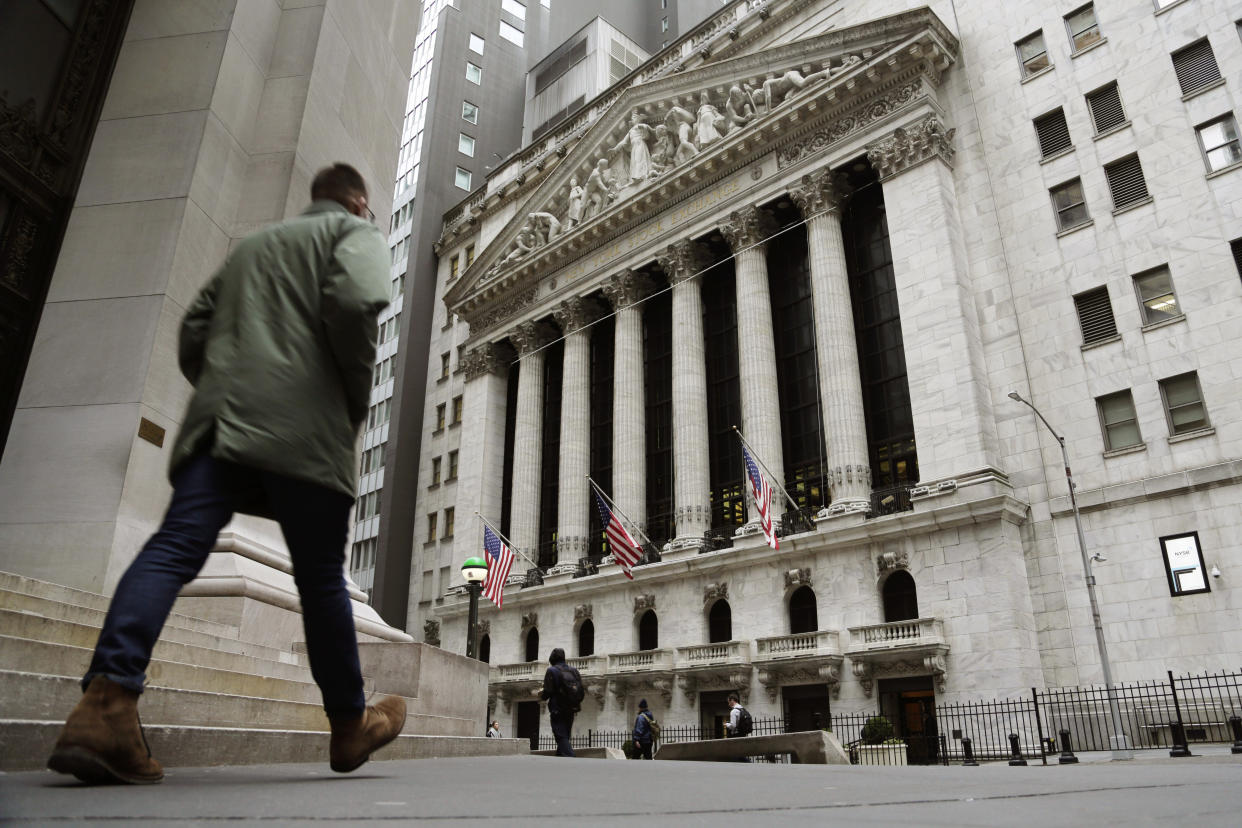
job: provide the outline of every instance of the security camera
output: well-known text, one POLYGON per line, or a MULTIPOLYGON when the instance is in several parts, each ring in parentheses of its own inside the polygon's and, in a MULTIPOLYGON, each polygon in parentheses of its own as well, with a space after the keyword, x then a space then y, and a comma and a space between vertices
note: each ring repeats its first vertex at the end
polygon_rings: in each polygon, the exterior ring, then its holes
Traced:
POLYGON ((1219 568, 1214 564, 1210 571, 1211 577, 1219 579, 1222 574, 1219 568))
POLYGON ((1097 552, 1093 553, 1091 557, 1093 561, 1100 563, 1106 562, 1108 559, 1101 553, 1097 552))

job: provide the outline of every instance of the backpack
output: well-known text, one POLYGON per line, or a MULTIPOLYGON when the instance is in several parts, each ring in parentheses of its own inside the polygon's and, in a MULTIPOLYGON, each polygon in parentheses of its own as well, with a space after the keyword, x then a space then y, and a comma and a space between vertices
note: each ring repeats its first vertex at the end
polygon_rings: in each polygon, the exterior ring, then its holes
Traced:
POLYGON ((740 737, 750 735, 753 728, 753 719, 749 711, 745 708, 739 705, 739 716, 735 735, 740 737))
POLYGON ((561 678, 560 697, 570 711, 578 713, 585 698, 585 690, 582 684, 578 671, 574 668, 562 665, 557 668, 561 678))
POLYGON ((647 717, 649 730, 651 734, 653 742, 659 740, 661 735, 662 730, 661 726, 650 712, 646 712, 643 714, 647 717))

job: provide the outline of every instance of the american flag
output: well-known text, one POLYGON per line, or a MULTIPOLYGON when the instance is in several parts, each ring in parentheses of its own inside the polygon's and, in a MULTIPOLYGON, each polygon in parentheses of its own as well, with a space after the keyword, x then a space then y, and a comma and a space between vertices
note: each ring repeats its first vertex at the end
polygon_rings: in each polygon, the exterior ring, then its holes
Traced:
POLYGON ((764 537, 769 546, 775 550, 779 549, 779 542, 773 527, 772 514, 772 488, 756 464, 745 445, 742 449, 756 507, 760 518, 760 522, 764 537))
POLYGON ((488 569, 482 593, 491 600, 498 608, 502 606, 503 600, 503 590, 515 557, 513 552, 489 527, 484 526, 484 545, 488 560, 488 569))
POLYGON ((612 555, 627 578, 633 579, 631 568, 638 563, 642 555, 641 547, 628 532, 614 512, 610 509, 598 492, 594 493, 612 555))

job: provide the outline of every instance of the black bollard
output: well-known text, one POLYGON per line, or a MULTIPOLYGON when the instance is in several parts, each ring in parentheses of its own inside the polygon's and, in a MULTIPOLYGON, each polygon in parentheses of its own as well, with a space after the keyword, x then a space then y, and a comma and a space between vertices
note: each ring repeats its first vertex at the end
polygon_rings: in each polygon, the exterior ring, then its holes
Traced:
POLYGON ((1237 715, 1231 715, 1228 720, 1233 733, 1234 741, 1231 750, 1231 754, 1242 754, 1242 718, 1237 715))
POLYGON ((1011 766, 1027 766, 1027 761, 1022 757, 1019 741, 1019 736, 1015 733, 1011 733, 1008 737, 1011 748, 1011 756, 1008 763, 1011 766))
POLYGON ((1186 757, 1193 756, 1189 749, 1184 727, 1181 722, 1170 722, 1170 728, 1172 743, 1169 753, 1170 757, 1186 757))
POLYGON ((968 737, 961 739, 962 743, 964 756, 962 766, 975 767, 979 765, 975 760, 972 747, 972 740, 968 737))
POLYGON ((1070 740, 1070 730, 1062 728, 1059 732, 1061 743, 1061 753, 1058 759, 1059 764, 1071 764, 1080 762, 1073 752, 1070 740))

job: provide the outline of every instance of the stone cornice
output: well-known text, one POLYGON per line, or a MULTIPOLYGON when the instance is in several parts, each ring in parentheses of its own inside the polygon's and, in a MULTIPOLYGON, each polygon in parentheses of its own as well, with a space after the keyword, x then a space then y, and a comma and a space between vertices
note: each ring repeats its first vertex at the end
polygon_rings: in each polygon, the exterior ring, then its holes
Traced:
POLYGON ((945 130, 938 116, 934 113, 925 116, 915 123, 896 128, 891 134, 867 147, 867 158, 880 174, 882 180, 898 174, 925 161, 938 157, 951 167, 955 151, 952 145, 955 129, 945 130))

